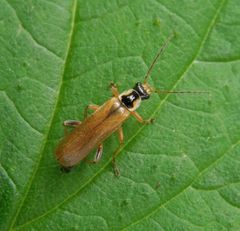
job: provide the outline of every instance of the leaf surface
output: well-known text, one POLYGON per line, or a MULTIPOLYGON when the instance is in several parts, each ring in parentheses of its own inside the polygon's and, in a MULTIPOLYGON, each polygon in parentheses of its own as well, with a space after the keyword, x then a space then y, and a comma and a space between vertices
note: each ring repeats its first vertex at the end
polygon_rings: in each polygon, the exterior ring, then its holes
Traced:
MULTIPOLYGON (((240 135, 240 103, 239 99, 240 73, 239 9, 237 0, 187 1, 161 0, 139 1, 135 0, 97 1, 72 0, 66 1, 34 1, 0 0, 0 121, 0 230, 7 230, 240 230, 240 135), (155 123, 149 126, 138 124, 136 120, 131 118, 123 125, 125 141, 117 159, 117 163, 121 171, 121 177, 117 178, 112 174, 111 157, 118 144, 116 135, 111 136, 104 144, 104 154, 100 163, 92 166, 82 162, 68 174, 62 173, 53 153, 64 132, 62 122, 67 119, 83 119, 83 112, 86 105, 93 103, 101 105, 111 96, 108 86, 111 81, 116 82, 121 91, 131 88, 137 81, 141 81, 161 45, 173 31, 177 34, 154 69, 149 83, 157 88, 171 90, 207 90, 210 94, 180 94, 152 95, 150 100, 144 101, 138 111, 144 118, 155 117, 155 123)), ((93 158, 93 151, 88 158, 93 158)))

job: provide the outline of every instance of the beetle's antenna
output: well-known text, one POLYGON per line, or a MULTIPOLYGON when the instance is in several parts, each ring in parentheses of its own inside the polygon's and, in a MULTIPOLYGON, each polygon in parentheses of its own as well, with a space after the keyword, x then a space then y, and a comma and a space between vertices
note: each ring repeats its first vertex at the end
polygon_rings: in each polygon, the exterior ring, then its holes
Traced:
POLYGON ((171 33, 170 35, 164 43, 158 52, 151 65, 148 70, 146 75, 144 79, 144 83, 147 83, 147 81, 149 77, 154 66, 159 58, 163 53, 169 44, 171 40, 175 35, 175 33, 171 33))
POLYGON ((159 94, 163 94, 174 93, 178 93, 176 94, 180 93, 184 93, 183 94, 187 93, 188 95, 188 93, 193 94, 208 94, 211 92, 207 91, 173 91, 163 90, 157 89, 153 89, 153 91, 159 94))

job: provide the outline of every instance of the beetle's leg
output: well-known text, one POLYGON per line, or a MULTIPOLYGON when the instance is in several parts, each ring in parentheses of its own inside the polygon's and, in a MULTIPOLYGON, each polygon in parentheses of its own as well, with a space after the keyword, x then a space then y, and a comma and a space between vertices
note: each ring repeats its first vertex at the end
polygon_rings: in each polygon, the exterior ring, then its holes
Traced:
POLYGON ((94 160, 93 160, 96 164, 99 160, 100 162, 101 156, 102 158, 103 148, 103 144, 100 144, 97 149, 94 160))
POLYGON ((118 97, 119 96, 119 92, 117 87, 114 83, 110 83, 111 90, 114 97, 118 97))
POLYGON ((87 118, 88 112, 89 109, 95 111, 100 107, 100 106, 93 104, 89 104, 91 105, 86 106, 84 112, 84 118, 87 118))
POLYGON ((114 153, 112 159, 112 163, 113 169, 115 176, 118 176, 116 177, 120 176, 120 172, 119 169, 116 164, 116 158, 119 153, 120 150, 123 144, 124 138, 123 131, 122 127, 120 127, 117 132, 118 132, 119 142, 120 142, 119 146, 114 153))
POLYGON ((100 160, 102 156, 103 148, 103 144, 100 144, 97 149, 95 156, 93 160, 87 160, 88 163, 90 163, 94 164, 100 161, 100 160))
POLYGON ((63 123, 64 126, 73 127, 75 127, 81 124, 81 121, 75 120, 65 120, 63 123))
POLYGON ((81 121, 75 120, 66 120, 63 122, 64 130, 65 135, 68 135, 69 132, 67 131, 66 127, 76 127, 80 125, 81 123, 81 121))
POLYGON ((66 167, 62 166, 61 165, 60 170, 65 173, 69 173, 70 172, 72 167, 66 167))
POLYGON ((119 143, 122 144, 123 144, 124 138, 123 130, 121 126, 117 131, 118 133, 119 143))
POLYGON ((131 114, 141 123, 145 124, 149 124, 153 123, 154 119, 153 118, 145 120, 135 111, 131 112, 131 114))

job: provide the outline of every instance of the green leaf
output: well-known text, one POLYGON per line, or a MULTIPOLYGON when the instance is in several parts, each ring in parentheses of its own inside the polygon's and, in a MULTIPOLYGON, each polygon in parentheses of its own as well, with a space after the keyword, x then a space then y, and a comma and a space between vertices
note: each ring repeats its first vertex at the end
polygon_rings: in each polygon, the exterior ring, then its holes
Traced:
MULTIPOLYGON (((52 1, 34 0, 0 0, 0 135, 0 230, 7 230, 240 230, 240 119, 240 103, 239 99, 240 79, 240 24, 238 0, 229 1, 225 0, 198 1, 156 0, 142 1, 134 0, 100 0, 90 1, 84 0, 52 1), (125 142, 117 158, 117 163, 122 175, 118 179, 113 175, 111 164, 112 154, 118 145, 117 136, 113 134, 104 144, 104 154, 99 164, 92 165, 82 162, 67 174, 60 171, 54 152, 59 141, 64 134, 62 122, 67 119, 83 119, 83 112, 86 105, 93 103, 101 105, 111 96, 108 86, 111 81, 117 83, 121 91, 131 88, 137 81, 141 81, 161 45, 173 31, 177 34, 155 67, 149 83, 158 88, 169 90, 207 90, 210 94, 182 94, 152 95, 150 100, 144 101, 138 111, 144 118, 155 117, 154 125, 141 125, 132 117, 123 125, 125 142)), ((93 158, 94 150, 89 157, 93 158)))

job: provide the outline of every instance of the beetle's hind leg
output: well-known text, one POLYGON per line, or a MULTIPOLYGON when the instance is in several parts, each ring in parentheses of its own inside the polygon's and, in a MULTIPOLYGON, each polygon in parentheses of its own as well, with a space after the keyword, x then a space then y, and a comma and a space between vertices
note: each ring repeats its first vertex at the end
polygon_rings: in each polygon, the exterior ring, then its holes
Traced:
POLYGON ((112 158, 112 163, 113 169, 115 176, 119 177, 120 175, 120 171, 116 164, 116 157, 118 156, 119 152, 122 147, 124 140, 123 130, 122 127, 120 127, 117 132, 118 132, 119 143, 120 143, 118 147, 115 151, 112 158))
POLYGON ((91 104, 87 106, 86 105, 84 112, 84 118, 87 118, 88 114, 88 110, 91 110, 96 111, 100 106, 99 105, 91 104))
POLYGON ((100 144, 97 149, 96 152, 95 156, 93 160, 87 160, 88 163, 94 164, 100 161, 100 160, 102 156, 103 148, 103 144, 100 144))

